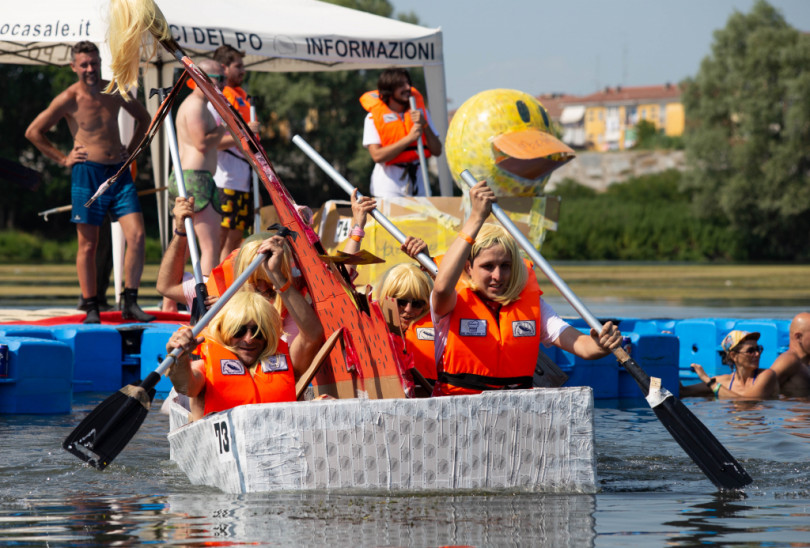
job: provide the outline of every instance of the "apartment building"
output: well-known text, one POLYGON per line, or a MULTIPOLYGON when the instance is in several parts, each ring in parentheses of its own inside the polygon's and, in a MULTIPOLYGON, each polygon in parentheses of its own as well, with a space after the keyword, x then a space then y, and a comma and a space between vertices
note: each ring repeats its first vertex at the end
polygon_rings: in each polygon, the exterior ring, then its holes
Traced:
POLYGON ((650 121, 660 131, 669 136, 681 136, 684 130, 684 109, 680 101, 681 91, 677 85, 664 85, 608 88, 583 97, 559 94, 543 95, 538 97, 560 129, 562 140, 571 147, 599 151, 624 150, 632 147, 636 141, 636 124, 642 120, 650 121))

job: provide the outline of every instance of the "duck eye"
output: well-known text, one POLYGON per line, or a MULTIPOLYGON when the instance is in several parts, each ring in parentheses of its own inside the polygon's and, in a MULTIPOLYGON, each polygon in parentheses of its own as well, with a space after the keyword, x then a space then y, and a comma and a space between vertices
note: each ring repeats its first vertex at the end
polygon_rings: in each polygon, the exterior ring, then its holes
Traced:
POLYGON ((541 106, 539 106, 540 113, 543 119, 545 125, 548 129, 550 126, 550 124, 547 112, 545 108, 541 106))
POLYGON ((520 117, 524 123, 528 123, 531 117, 529 110, 526 104, 521 99, 516 102, 517 109, 520 117))

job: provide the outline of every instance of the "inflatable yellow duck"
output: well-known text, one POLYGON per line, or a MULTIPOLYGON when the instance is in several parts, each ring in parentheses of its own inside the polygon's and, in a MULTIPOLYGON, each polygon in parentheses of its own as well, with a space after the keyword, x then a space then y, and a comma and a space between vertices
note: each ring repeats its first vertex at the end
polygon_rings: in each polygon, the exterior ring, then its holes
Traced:
POLYGON ((449 126, 445 146, 449 166, 457 185, 464 190, 467 186, 460 182, 459 173, 468 168, 478 180, 486 180, 498 196, 539 196, 552 171, 574 158, 574 151, 555 137, 552 133, 550 119, 546 110, 536 98, 524 92, 506 89, 495 89, 479 93, 470 98, 457 110, 449 126))

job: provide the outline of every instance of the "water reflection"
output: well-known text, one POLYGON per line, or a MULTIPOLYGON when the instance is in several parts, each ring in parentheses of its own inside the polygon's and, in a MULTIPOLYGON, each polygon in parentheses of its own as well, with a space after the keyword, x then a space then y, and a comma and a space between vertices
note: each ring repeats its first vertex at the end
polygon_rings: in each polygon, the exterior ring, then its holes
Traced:
POLYGON ((682 513, 683 518, 663 523, 665 525, 677 528, 681 533, 670 538, 670 545, 698 546, 715 543, 720 535, 726 536, 749 528, 749 524, 743 521, 738 521, 734 518, 742 518, 751 507, 736 502, 745 498, 744 493, 725 493, 717 495, 707 502, 688 506, 682 513))
POLYGON ((149 497, 76 497, 64 499, 32 499, 14 504, 0 504, 0 544, 80 546, 163 544, 176 544, 185 546, 252 545, 297 545, 412 546, 466 545, 477 546, 593 546, 595 535, 595 495, 544 495, 394 496, 366 496, 317 493, 298 494, 232 495, 210 493, 205 496, 179 494, 149 497))
POLYGON ((311 493, 307 494, 241 495, 223 495, 212 498, 172 495, 167 498, 170 513, 185 515, 185 527, 174 529, 174 541, 212 539, 223 541, 262 542, 270 539, 279 544, 344 544, 348 541, 355 546, 437 546, 441 545, 504 546, 593 546, 595 534, 594 512, 596 498, 592 495, 537 495, 401 496, 366 496, 311 493))

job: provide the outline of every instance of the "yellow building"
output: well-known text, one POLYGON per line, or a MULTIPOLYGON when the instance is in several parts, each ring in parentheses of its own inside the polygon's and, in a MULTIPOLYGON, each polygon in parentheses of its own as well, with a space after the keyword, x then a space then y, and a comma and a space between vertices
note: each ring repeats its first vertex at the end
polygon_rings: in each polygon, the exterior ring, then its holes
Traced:
POLYGON ((563 128, 563 139, 570 146, 600 151, 623 150, 632 147, 636 141, 635 125, 642 120, 646 120, 654 124, 657 129, 668 136, 679 136, 683 134, 685 123, 684 109, 680 99, 681 91, 678 86, 668 84, 659 86, 647 86, 606 88, 599 92, 583 97, 564 96, 557 100, 557 106, 560 110, 558 122, 563 128), (576 136, 576 142, 566 141, 566 135, 576 136))

